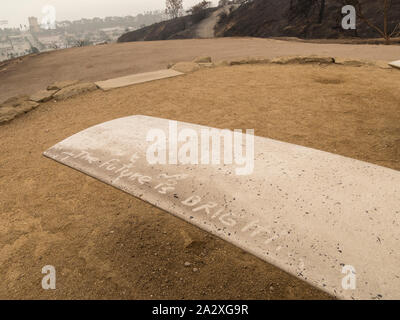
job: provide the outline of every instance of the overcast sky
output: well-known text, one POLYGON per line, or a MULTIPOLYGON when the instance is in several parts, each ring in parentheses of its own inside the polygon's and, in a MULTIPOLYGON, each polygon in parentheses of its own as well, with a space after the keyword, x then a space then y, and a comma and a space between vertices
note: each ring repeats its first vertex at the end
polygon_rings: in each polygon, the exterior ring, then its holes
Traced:
MULTIPOLYGON (((76 20, 82 18, 87 18, 111 16, 119 16, 134 15, 151 10, 160 10, 165 8, 165 0, 0 0, 0 20, 8 20, 8 27, 13 26, 19 26, 19 24, 28 24, 28 16, 34 16, 38 17, 40 22, 42 15, 42 8, 47 5, 51 5, 55 7, 56 11, 56 17, 57 21, 66 20, 76 20)), ((201 1, 199 0, 183 0, 185 9, 201 1)), ((219 2, 215 0, 214 3, 219 2)), ((3 24, 1 27, 5 27, 3 24)))

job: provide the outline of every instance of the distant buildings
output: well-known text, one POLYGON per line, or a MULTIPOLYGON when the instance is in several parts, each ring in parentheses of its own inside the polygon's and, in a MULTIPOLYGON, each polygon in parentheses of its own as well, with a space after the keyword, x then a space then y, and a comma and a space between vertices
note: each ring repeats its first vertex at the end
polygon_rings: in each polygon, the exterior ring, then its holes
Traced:
POLYGON ((0 61, 1 61, 28 54, 31 53, 31 45, 26 39, 24 35, 12 35, 5 38, 0 38, 0 61))
POLYGON ((97 18, 89 19, 83 19, 75 21, 60 21, 56 22, 55 29, 45 29, 39 23, 37 17, 28 17, 29 27, 9 28, 2 27, 0 22, 0 61, 6 60, 32 53, 43 52, 60 49, 90 45, 94 45, 115 42, 123 33, 137 29, 143 26, 149 25, 166 19, 165 14, 161 11, 154 11, 134 16, 97 18))
POLYGON ((35 17, 30 17, 28 18, 29 24, 29 30, 32 32, 39 33, 40 31, 40 27, 38 21, 39 20, 35 17))

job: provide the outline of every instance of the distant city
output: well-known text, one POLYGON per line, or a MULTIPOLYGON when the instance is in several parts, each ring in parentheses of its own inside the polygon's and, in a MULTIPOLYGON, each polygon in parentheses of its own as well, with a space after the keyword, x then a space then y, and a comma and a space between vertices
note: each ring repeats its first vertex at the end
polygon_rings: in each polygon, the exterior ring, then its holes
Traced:
POLYGON ((151 11, 136 16, 114 17, 84 19, 73 21, 57 21, 50 29, 48 25, 40 24, 38 18, 34 17, 27 18, 28 25, 19 25, 19 28, 7 28, 7 20, 0 20, 0 61, 7 60, 29 54, 74 47, 80 47, 90 45, 96 45, 115 42, 124 33, 138 29, 167 19, 163 11, 151 11))

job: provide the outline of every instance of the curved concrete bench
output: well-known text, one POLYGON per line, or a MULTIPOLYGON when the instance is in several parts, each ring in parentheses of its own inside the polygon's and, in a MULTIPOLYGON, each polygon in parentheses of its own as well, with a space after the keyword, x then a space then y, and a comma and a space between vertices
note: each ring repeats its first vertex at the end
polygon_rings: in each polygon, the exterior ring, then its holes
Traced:
MULTIPOLYGON (((45 152, 46 156, 118 188, 179 217, 223 239, 339 298, 350 299, 400 299, 400 172, 341 156, 261 137, 255 137, 255 153, 254 172, 249 175, 236 175, 237 164, 225 165, 149 164, 146 158, 149 145, 145 138, 150 129, 158 129, 168 133, 172 125, 168 120, 143 116, 133 116, 115 120, 89 128, 59 143, 45 152)), ((198 133, 206 127, 180 122, 176 123, 178 130, 189 129, 198 133)))
POLYGON ((395 68, 396 68, 400 69, 400 60, 396 61, 394 61, 389 63, 389 65, 395 68))

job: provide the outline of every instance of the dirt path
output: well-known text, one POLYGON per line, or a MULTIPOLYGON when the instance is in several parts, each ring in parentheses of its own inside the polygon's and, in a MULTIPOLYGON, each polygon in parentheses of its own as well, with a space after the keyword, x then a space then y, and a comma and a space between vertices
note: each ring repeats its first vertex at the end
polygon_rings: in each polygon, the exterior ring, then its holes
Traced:
POLYGON ((0 101, 19 94, 31 94, 46 87, 54 81, 76 79, 84 81, 93 81, 104 80, 130 74, 157 70, 165 68, 168 63, 173 62, 193 60, 196 56, 211 55, 215 60, 251 56, 272 57, 286 55, 304 55, 315 54, 364 59, 391 61, 400 59, 400 46, 323 44, 295 42, 253 38, 218 38, 216 39, 202 39, 144 42, 113 44, 61 50, 23 58, 7 65, 0 67, 0 101))
POLYGON ((215 11, 207 18, 200 22, 196 31, 197 38, 201 38, 205 39, 210 38, 214 38, 214 28, 217 23, 219 19, 219 14, 223 12, 229 12, 229 7, 231 6, 226 6, 224 7, 219 9, 215 11))
POLYGON ((254 128, 257 135, 324 150, 400 170, 400 93, 398 89, 400 74, 397 70, 384 70, 370 67, 304 66, 253 65, 206 69, 187 75, 105 92, 99 90, 61 102, 50 102, 0 128, 0 275, 0 299, 13 298, 161 299, 293 299, 328 298, 325 294, 245 252, 173 216, 120 191, 42 156, 42 152, 59 141, 93 125, 117 118, 137 114, 161 117, 221 128, 254 128), (57 290, 46 291, 41 289, 42 269, 46 264, 55 266, 57 274, 57 290))

